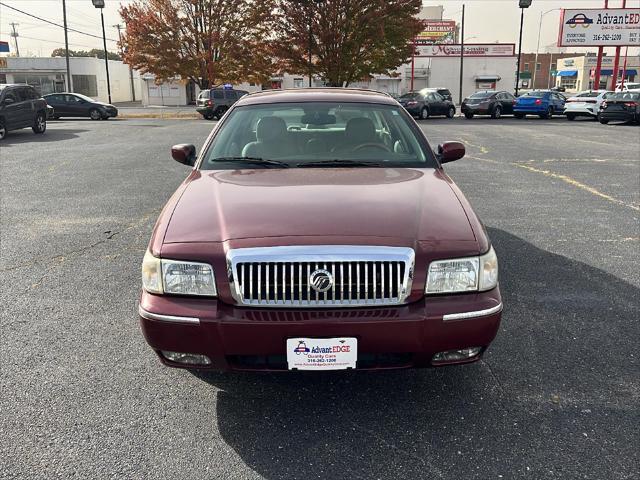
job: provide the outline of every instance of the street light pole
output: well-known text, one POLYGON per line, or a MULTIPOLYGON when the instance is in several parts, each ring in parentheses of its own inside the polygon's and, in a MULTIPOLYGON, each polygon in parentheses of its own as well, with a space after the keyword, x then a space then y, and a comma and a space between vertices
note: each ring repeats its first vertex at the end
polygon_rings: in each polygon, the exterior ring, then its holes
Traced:
POLYGON ((517 63, 516 81, 515 92, 515 96, 518 96, 519 87, 520 79, 520 70, 521 62, 522 44, 523 26, 524 16, 524 9, 529 7, 533 0, 519 0, 519 6, 521 9, 520 32, 519 35, 519 45, 517 63))
POLYGON ((553 11, 560 10, 559 8, 554 8, 556 9, 551 9, 544 12, 541 12, 540 16, 538 33, 537 42, 536 53, 534 62, 533 75, 532 86, 535 90, 536 86, 536 78, 538 59, 540 39, 542 22, 545 15, 553 11))
POLYGON ((106 73, 107 88, 108 96, 108 102, 111 103, 112 101, 111 97, 110 82, 109 74, 108 55, 106 43, 106 37, 104 21, 103 11, 105 4, 105 0, 92 0, 94 7, 100 9, 102 30, 103 38, 103 45, 105 61, 106 73))
POLYGON ((464 61, 465 39, 464 41, 465 21, 465 3, 462 6, 461 31, 461 37, 460 65, 459 88, 459 105, 462 105, 463 95, 463 79, 464 61))

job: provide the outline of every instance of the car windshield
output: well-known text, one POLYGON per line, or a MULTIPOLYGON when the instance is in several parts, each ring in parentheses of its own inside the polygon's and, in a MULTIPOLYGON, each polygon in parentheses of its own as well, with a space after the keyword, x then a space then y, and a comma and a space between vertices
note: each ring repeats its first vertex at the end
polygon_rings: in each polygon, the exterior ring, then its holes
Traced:
POLYGON ((398 106, 382 104, 362 103, 305 102, 301 103, 276 103, 260 105, 242 106, 235 108, 220 127, 209 147, 202 157, 201 169, 215 169, 236 168, 244 162, 254 168, 259 165, 268 168, 281 167, 355 166, 402 166, 435 167, 436 163, 431 150, 418 129, 404 110, 398 106))
POLYGON ((75 93, 73 95, 84 100, 88 102, 93 102, 95 101, 91 98, 81 94, 75 93))
POLYGON ((494 95, 496 93, 494 92, 477 92, 473 94, 468 98, 488 98, 494 95))

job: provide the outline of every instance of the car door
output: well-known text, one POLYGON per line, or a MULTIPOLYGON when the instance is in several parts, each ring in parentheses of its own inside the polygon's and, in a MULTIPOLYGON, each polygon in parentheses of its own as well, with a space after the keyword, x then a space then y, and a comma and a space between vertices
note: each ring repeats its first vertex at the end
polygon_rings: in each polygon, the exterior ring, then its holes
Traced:
POLYGON ((64 116, 66 112, 66 106, 65 95, 61 94, 54 94, 46 97, 47 103, 54 108, 54 116, 58 117, 59 116, 64 116))
POLYGON ((446 114, 446 105, 443 97, 439 94, 434 92, 429 94, 430 105, 432 105, 430 109, 433 114, 440 115, 446 114))
POLYGON ((554 111, 559 112, 563 112, 565 103, 564 97, 556 93, 552 93, 552 101, 554 109, 554 111))
POLYGON ((31 87, 16 87, 16 95, 18 99, 17 106, 17 116, 19 124, 18 128, 22 128, 30 126, 34 123, 34 112, 33 99, 31 93, 31 87))
POLYGON ((6 130, 10 130, 22 127, 22 120, 20 117, 20 108, 21 108, 18 95, 17 96, 16 88, 6 87, 3 98, 3 106, 2 110, 4 115, 6 130))
POLYGON ((77 117, 84 117, 89 116, 89 104, 81 98, 71 94, 65 95, 66 99, 66 105, 67 115, 77 117))
POLYGON ((513 114, 513 105, 515 97, 510 94, 506 92, 501 92, 499 95, 499 99, 502 106, 502 112, 506 114, 513 114))

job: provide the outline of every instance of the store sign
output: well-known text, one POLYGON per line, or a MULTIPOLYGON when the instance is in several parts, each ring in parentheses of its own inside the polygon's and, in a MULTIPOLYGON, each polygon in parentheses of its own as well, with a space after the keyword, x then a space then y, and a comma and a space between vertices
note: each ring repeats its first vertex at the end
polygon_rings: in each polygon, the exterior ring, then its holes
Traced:
POLYGON ((605 46, 640 46, 640 11, 636 9, 612 8, 614 9, 563 9, 560 19, 560 27, 558 41, 558 47, 605 46))
MULTIPOLYGON (((515 56, 515 44, 466 44, 464 47, 464 57, 498 57, 515 56)), ((461 54, 461 44, 453 44, 451 45, 418 45, 416 48, 416 57, 459 57, 461 54)))
POLYGON ((423 44, 453 44, 455 40, 456 24, 455 20, 426 20, 422 22, 423 26, 423 30, 416 38, 416 42, 418 45, 423 44))

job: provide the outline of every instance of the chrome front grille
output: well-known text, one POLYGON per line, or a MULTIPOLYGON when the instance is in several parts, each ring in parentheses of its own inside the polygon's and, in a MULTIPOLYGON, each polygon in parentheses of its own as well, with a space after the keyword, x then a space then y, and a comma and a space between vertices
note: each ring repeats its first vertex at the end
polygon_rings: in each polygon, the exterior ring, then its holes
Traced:
POLYGON ((410 292, 413 275, 414 253, 411 248, 366 246, 294 246, 235 249, 228 252, 228 267, 232 293, 237 303, 241 305, 260 306, 302 307, 394 305, 404 303, 410 292))

